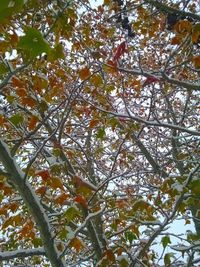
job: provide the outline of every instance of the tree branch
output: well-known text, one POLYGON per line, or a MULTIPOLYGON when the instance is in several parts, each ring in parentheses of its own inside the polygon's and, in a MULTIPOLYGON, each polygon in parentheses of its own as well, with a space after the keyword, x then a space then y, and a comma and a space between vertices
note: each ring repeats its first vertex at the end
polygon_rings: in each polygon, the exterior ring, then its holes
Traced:
POLYGON ((46 214, 44 209, 39 201, 37 196, 28 182, 24 180, 24 174, 11 156, 8 146, 0 139, 0 159, 5 168, 10 174, 10 179, 14 184, 16 188, 26 204, 34 218, 38 226, 44 245, 45 252, 51 263, 53 267, 65 267, 66 265, 62 259, 59 259, 58 251, 54 243, 53 234, 46 214))
POLYGON ((37 256, 41 255, 45 256, 46 254, 44 248, 40 247, 42 248, 30 249, 22 249, 6 252, 0 252, 0 261, 7 260, 9 260, 17 258, 23 258, 32 256, 36 256, 37 254, 37 256))
POLYGON ((162 12, 165 13, 171 14, 174 13, 179 14, 183 16, 189 17, 194 19, 200 21, 200 16, 194 13, 189 12, 181 10, 179 10, 175 8, 169 6, 165 4, 161 3, 161 1, 155 0, 144 0, 144 3, 147 3, 152 5, 162 12))

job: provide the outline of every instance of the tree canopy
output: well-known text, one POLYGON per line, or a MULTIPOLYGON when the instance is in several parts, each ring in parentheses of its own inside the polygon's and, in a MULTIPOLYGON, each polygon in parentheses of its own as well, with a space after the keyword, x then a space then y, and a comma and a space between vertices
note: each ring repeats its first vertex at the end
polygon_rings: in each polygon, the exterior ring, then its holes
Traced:
POLYGON ((113 267, 174 266, 199 266, 200 258, 200 114, 200 2, 193 0, 106 0, 102 1, 78 0, 14 0, 1 0, 0 9, 0 213, 0 260, 4 266, 50 266, 54 267, 79 266, 113 267), (174 232, 170 227, 180 221, 183 227, 174 232))

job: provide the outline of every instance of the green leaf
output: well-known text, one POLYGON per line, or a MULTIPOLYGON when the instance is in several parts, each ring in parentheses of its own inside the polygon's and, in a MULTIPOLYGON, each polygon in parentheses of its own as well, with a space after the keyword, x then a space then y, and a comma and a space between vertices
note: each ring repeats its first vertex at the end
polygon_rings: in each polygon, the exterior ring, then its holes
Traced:
POLYGON ((32 241, 33 244, 35 248, 42 246, 42 240, 39 238, 34 238, 32 241))
POLYGON ((77 208, 73 207, 69 207, 64 214, 64 216, 69 220, 67 221, 71 221, 76 217, 80 215, 80 214, 77 208))
POLYGON ((122 258, 119 262, 119 266, 122 267, 128 267, 129 266, 129 262, 124 258, 122 258))
POLYGON ((24 54, 25 60, 28 60, 33 59, 39 55, 43 53, 49 53, 51 49, 49 44, 43 37, 41 33, 41 32, 34 28, 27 27, 25 31, 25 35, 20 38, 18 45, 18 48, 20 51, 21 49, 24 54))
POLYGON ((9 118, 9 120, 13 125, 18 126, 19 126, 19 124, 23 123, 24 119, 24 118, 21 114, 17 113, 19 114, 16 114, 9 118))
POLYGON ((130 243, 131 245, 133 241, 133 240, 137 239, 136 235, 130 231, 126 231, 125 234, 125 239, 129 241, 130 243))
POLYGON ((5 23, 8 18, 17 13, 21 10, 24 4, 24 0, 1 0, 0 7, 0 23, 5 23))
POLYGON ((4 63, 0 63, 0 75, 2 75, 8 72, 9 70, 9 69, 4 63))
POLYGON ((174 253, 166 253, 164 257, 164 261, 165 267, 170 267, 171 265, 171 258, 174 257, 174 253))
POLYGON ((109 120, 109 124, 110 124, 113 131, 114 131, 116 127, 120 126, 119 120, 117 118, 113 117, 112 116, 109 120))
POLYGON ((48 108, 48 105, 46 101, 42 100, 40 103, 38 109, 39 107, 40 112, 44 113, 48 108))
POLYGON ((103 139, 104 139, 106 135, 105 130, 104 128, 100 128, 97 132, 97 133, 96 137, 102 140, 103 139))
POLYGON ((200 180, 196 180, 192 181, 189 185, 189 189, 190 188, 192 194, 199 195, 200 193, 200 180))
POLYGON ((49 51, 48 60, 52 62, 59 59, 63 59, 65 58, 64 51, 62 44, 59 44, 57 45, 52 49, 49 51))
POLYGON ((163 237, 161 241, 164 248, 166 248, 168 244, 172 243, 171 242, 170 237, 166 235, 166 236, 163 237))

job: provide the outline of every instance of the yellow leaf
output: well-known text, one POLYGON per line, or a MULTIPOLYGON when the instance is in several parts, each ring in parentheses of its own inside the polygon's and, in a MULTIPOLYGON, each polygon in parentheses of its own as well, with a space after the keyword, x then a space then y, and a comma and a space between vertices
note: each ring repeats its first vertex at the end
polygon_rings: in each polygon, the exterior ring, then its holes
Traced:
POLYGON ((90 81, 93 85, 97 87, 102 85, 103 84, 103 80, 101 76, 102 75, 96 74, 92 76, 90 80, 90 81))
POLYGON ((49 186, 51 186, 51 188, 55 189, 59 189, 58 188, 62 190, 64 190, 63 184, 61 179, 59 177, 55 177, 49 180, 48 181, 49 186))

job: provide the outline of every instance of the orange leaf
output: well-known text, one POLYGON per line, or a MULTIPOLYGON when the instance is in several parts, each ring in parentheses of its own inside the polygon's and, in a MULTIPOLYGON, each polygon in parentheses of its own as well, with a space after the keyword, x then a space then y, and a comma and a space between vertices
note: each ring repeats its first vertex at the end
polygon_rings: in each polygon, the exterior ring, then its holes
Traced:
POLYGON ((47 188, 46 186, 43 186, 39 187, 37 190, 36 188, 36 193, 43 196, 46 192, 47 188))
POLYGON ((1 115, 0 116, 0 126, 2 127, 6 121, 4 117, 1 115))
POLYGON ((36 100, 30 97, 26 97, 22 98, 22 104, 25 105, 29 106, 30 107, 34 107, 36 104, 36 100))
POLYGON ((15 43, 17 43, 19 40, 19 38, 17 34, 15 33, 10 36, 10 40, 12 44, 15 43))
POLYGON ((93 128, 99 124, 100 120, 98 119, 92 119, 90 122, 89 127, 92 128, 93 128))
POLYGON ((200 55, 196 56, 194 56, 192 60, 195 67, 196 68, 200 68, 200 55))
POLYGON ((174 28, 176 32, 181 33, 187 33, 191 32, 192 28, 192 23, 190 21, 186 20, 180 20, 175 24, 174 28))
POLYGON ((15 77, 12 77, 12 85, 15 87, 23 87, 23 85, 24 85, 22 81, 20 81, 17 77, 13 76, 15 77))
POLYGON ((8 206, 6 203, 4 206, 3 204, 1 208, 0 209, 0 215, 2 215, 7 216, 8 212, 8 206))
POLYGON ((112 74, 116 74, 118 71, 117 66, 117 62, 111 61, 113 60, 108 60, 106 63, 106 65, 104 65, 104 69, 107 73, 108 72, 112 74))
POLYGON ((47 170, 42 170, 40 171, 39 171, 35 174, 38 175, 42 178, 43 181, 47 181, 50 177, 49 171, 47 170))
POLYGON ((115 256, 112 250, 111 249, 107 249, 105 253, 107 258, 110 262, 115 262, 115 256))
POLYGON ((86 67, 84 68, 79 71, 79 75, 81 79, 81 80, 85 80, 86 79, 91 75, 90 71, 88 67, 86 67))
POLYGON ((38 121, 38 118, 36 116, 32 116, 28 124, 28 127, 29 131, 34 130, 38 121))
POLYGON ((177 45, 181 43, 181 38, 177 36, 173 37, 171 41, 171 45, 177 45))
POLYGON ((82 188, 84 187, 89 189, 93 191, 96 191, 97 189, 93 184, 83 179, 80 178, 82 177, 76 176, 72 177, 74 178, 74 182, 76 187, 82 187, 82 188))
POLYGON ((65 203, 66 199, 70 198, 69 197, 69 195, 65 193, 60 194, 57 198, 56 196, 55 203, 62 205, 65 203))
POLYGON ((122 199, 123 200, 118 200, 116 201, 116 205, 119 209, 123 209, 128 206, 128 204, 126 200, 122 199))
POLYGON ((83 207, 86 209, 88 209, 88 205, 86 200, 83 196, 79 195, 77 195, 74 199, 74 201, 78 203, 83 207))
POLYGON ((25 88, 20 88, 22 87, 16 89, 16 94, 21 97, 26 96, 26 92, 27 93, 25 88))
POLYGON ((78 252, 84 248, 84 245, 82 241, 76 237, 72 239, 69 245, 74 248, 76 248, 74 249, 78 252))
POLYGON ((10 210, 13 212, 15 212, 19 206, 17 203, 11 203, 9 206, 10 210))

